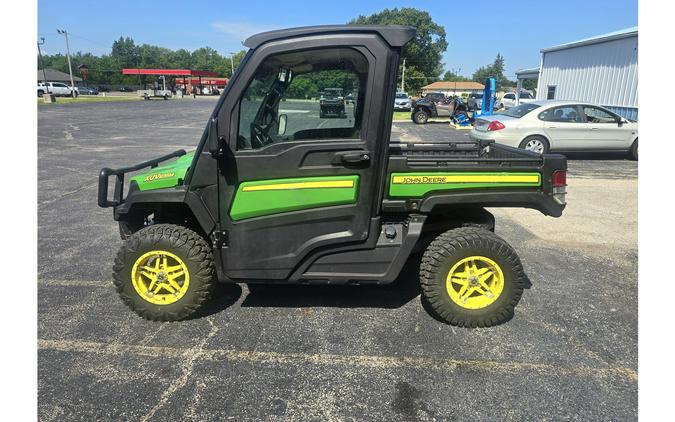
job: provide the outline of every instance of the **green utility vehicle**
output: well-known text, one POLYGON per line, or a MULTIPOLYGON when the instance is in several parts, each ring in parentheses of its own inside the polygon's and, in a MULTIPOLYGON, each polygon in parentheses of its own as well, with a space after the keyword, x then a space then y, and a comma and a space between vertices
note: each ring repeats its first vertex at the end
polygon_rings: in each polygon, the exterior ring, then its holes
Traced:
POLYGON ((338 117, 342 118, 346 117, 345 99, 344 98, 342 89, 338 88, 326 88, 320 98, 320 118, 324 118, 330 116, 338 117))
POLYGON ((439 318, 458 326, 492 326, 510 318, 527 282, 516 251, 494 233, 494 218, 484 207, 527 207, 558 217, 565 207, 566 159, 559 155, 541 155, 484 141, 451 141, 433 138, 422 144, 390 143, 392 115, 401 48, 416 35, 413 27, 350 25, 309 27, 268 32, 250 37, 244 43, 250 49, 220 98, 194 153, 178 152, 126 168, 100 170, 98 200, 100 207, 112 207, 124 242, 114 262, 113 280, 123 301, 142 317, 154 320, 180 320, 192 316, 209 301, 216 283, 384 284, 394 282, 407 260, 421 252, 420 277, 422 297, 439 318), (354 116, 347 119, 320 119, 315 102, 306 100, 307 79, 321 80, 329 76, 343 81, 345 86, 354 86, 354 116), (131 178, 124 196, 125 174, 150 168, 131 178), (114 184, 114 193, 109 195, 109 184, 114 184))

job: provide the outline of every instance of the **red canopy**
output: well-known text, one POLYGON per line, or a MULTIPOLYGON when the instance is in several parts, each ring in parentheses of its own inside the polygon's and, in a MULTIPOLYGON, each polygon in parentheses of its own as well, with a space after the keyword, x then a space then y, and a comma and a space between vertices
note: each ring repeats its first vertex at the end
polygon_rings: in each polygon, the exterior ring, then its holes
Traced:
POLYGON ((125 68, 121 70, 123 75, 154 75, 158 76, 162 75, 169 76, 194 76, 215 77, 219 76, 217 73, 208 71, 202 71, 186 69, 141 69, 125 68))

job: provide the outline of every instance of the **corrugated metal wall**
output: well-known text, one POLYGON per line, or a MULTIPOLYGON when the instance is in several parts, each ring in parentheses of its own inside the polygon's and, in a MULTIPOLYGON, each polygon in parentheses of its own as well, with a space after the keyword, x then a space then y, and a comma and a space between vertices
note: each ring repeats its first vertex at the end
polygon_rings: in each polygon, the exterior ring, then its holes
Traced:
POLYGON ((630 37, 583 46, 543 53, 541 71, 538 83, 537 99, 546 99, 549 86, 556 86, 555 100, 565 100, 584 101, 618 109, 634 109, 637 117, 638 97, 638 36, 630 37))

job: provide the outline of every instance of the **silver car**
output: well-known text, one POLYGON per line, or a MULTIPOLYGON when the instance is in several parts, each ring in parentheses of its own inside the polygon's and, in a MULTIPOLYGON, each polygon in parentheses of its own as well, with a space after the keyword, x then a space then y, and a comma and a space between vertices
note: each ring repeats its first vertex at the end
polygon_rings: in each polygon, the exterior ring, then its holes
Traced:
POLYGON ((585 103, 565 101, 535 101, 511 108, 503 112, 488 116, 479 117, 469 135, 474 139, 487 140, 540 153, 551 151, 628 151, 635 160, 638 154, 638 123, 630 121, 600 106, 585 103))
POLYGON ((406 92, 397 92, 395 96, 394 111, 411 111, 412 106, 412 102, 410 98, 406 92))

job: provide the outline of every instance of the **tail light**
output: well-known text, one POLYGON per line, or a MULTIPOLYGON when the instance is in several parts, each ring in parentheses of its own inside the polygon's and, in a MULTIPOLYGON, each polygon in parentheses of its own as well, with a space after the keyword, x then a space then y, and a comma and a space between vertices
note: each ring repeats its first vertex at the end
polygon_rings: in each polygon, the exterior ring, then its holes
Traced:
POLYGON ((562 205, 566 205, 566 185, 567 187, 566 178, 566 170, 555 170, 552 176, 552 183, 553 187, 552 191, 553 197, 555 201, 562 205))
POLYGON ((487 131, 495 131, 500 130, 505 128, 505 125, 499 121, 497 120, 493 120, 489 125, 487 129, 487 131))

